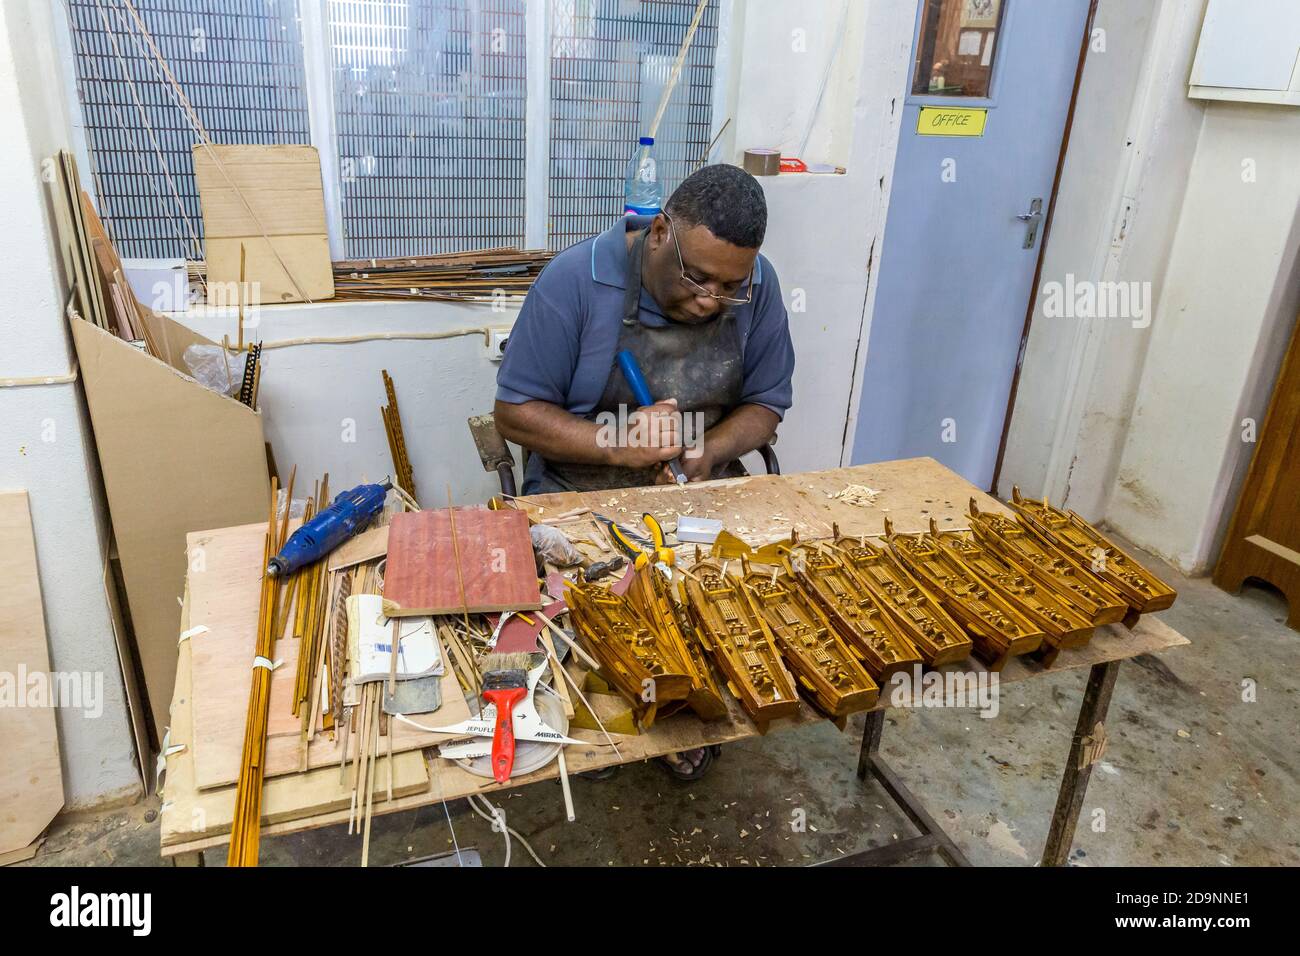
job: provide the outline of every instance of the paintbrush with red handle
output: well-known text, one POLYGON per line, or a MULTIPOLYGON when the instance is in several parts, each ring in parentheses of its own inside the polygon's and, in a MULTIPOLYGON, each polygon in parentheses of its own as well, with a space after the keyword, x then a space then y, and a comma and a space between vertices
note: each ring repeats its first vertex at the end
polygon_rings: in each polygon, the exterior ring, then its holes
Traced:
POLYGON ((509 780, 514 762, 516 741, 513 730, 513 709, 528 696, 527 675, 532 662, 529 653, 492 653, 484 658, 481 696, 484 704, 491 703, 496 706, 496 718, 490 759, 494 780, 504 783, 509 780))

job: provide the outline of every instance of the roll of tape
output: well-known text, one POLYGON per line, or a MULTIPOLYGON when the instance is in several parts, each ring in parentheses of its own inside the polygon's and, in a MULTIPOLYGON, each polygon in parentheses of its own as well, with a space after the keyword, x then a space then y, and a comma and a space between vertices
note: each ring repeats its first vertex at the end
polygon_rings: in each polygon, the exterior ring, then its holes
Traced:
POLYGON ((743 168, 749 173, 756 176, 772 176, 779 174, 780 162, 780 150, 765 148, 748 148, 744 151, 743 168))

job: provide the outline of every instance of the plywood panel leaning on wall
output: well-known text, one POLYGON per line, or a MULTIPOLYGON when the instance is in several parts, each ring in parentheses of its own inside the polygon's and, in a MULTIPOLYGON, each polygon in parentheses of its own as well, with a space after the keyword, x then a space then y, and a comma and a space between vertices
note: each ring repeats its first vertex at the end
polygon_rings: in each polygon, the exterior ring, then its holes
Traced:
POLYGON ((272 304, 333 298, 334 291, 319 155, 315 147, 292 145, 199 145, 193 146, 193 160, 203 216, 209 304, 234 306, 234 294, 226 294, 241 282, 241 247, 244 253, 244 281, 257 295, 252 304, 272 304))
POLYGON ((1300 506, 1296 506, 1300 496, 1300 319, 1288 349, 1222 551, 1213 580, 1220 587, 1235 594, 1249 576, 1261 579, 1282 590, 1289 604, 1288 626, 1300 631, 1300 506))
MULTIPOLYGON (((214 344, 159 314, 144 310, 143 317, 166 360, 147 355, 122 339, 78 317, 70 320, 95 438, 141 667, 156 735, 167 725, 175 674, 180 605, 187 567, 186 534, 192 531, 240 525, 256 521, 264 510, 269 479, 261 415, 237 401, 204 387, 183 371, 182 353, 186 344, 214 344)), ((202 555, 189 555, 190 562, 202 561, 202 555)))
POLYGON ((31 520, 26 491, 0 491, 0 739, 5 743, 0 748, 0 857, 26 850, 62 808, 64 800, 54 701, 50 696, 55 685, 49 678, 49 656, 31 520))

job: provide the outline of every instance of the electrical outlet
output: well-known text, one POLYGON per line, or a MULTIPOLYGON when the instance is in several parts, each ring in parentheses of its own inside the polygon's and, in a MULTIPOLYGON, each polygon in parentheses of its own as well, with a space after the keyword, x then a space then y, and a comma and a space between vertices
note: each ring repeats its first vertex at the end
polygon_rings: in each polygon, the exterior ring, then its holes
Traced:
POLYGON ((495 329, 489 330, 488 343, 488 357, 490 361, 500 362, 503 357, 510 333, 510 329, 495 329))

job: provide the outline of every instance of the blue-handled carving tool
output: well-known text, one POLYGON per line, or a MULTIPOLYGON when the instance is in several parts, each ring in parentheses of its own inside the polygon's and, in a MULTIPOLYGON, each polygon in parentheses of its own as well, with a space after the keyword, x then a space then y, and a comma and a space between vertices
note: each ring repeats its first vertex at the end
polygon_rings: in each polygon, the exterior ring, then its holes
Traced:
MULTIPOLYGON (((639 406, 643 407, 654 405, 655 401, 637 361, 629 350, 619 350, 615 358, 627 381, 639 406)), ((677 457, 667 462, 677 484, 687 484, 687 478, 677 457)))

